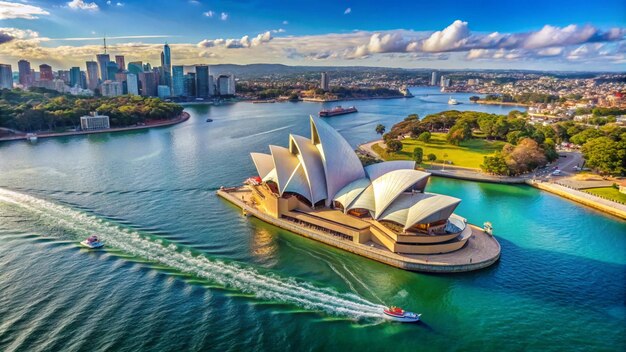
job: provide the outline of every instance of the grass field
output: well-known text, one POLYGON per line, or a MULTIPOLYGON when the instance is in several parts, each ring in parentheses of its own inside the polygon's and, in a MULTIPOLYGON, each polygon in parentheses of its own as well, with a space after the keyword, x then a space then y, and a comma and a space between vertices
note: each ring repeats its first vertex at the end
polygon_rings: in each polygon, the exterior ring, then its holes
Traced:
POLYGON ((621 203, 626 204, 626 194, 620 193, 617 188, 609 187, 603 187, 599 188, 594 188, 586 189, 583 191, 599 196, 616 201, 621 203))
POLYGON ((439 162, 444 159, 444 154, 448 154, 445 160, 450 161, 455 166, 478 169, 483 161, 484 156, 491 155, 501 150, 505 142, 499 141, 489 141, 482 139, 472 139, 457 146, 447 143, 445 133, 432 133, 431 139, 428 144, 412 139, 406 139, 402 140, 403 148, 399 153, 386 153, 383 148, 378 145, 374 145, 372 149, 379 154, 386 160, 411 160, 414 148, 419 147, 423 148, 425 162, 428 154, 432 153, 436 155, 439 162))

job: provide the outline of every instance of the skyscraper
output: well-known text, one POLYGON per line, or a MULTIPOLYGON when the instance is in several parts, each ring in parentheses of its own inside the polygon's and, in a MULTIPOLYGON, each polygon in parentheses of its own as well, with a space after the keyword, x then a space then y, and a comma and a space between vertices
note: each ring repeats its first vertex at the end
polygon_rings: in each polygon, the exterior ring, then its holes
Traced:
POLYGON ((184 77, 184 88, 183 95, 188 97, 192 97, 196 96, 196 74, 192 72, 188 72, 184 77))
POLYGON ((94 61, 87 61, 86 64, 87 76, 88 86, 87 84, 88 89, 93 90, 97 88, 99 82, 98 77, 98 63, 94 61))
POLYGON ((157 87, 154 74, 151 70, 147 72, 141 72, 138 76, 139 80, 141 84, 141 96, 156 96, 157 91, 157 87))
POLYGON ((438 73, 435 71, 433 71, 431 75, 431 79, 430 84, 432 86, 436 86, 437 84, 438 77, 438 73))
POLYGON ((196 73, 196 95, 199 97, 209 97, 209 73, 207 65, 195 65, 196 73))
POLYGON ((118 69, 118 66, 116 62, 111 62, 108 62, 106 66, 107 70, 107 74, 106 78, 103 78, 103 80, 110 80, 115 81, 115 77, 117 73, 118 69))
POLYGON ((167 85, 171 88, 172 84, 171 79, 172 75, 171 54, 169 45, 166 43, 161 54, 161 65, 162 69, 161 74, 162 72, 161 84, 167 85))
POLYGON ((143 64, 141 61, 138 61, 134 62, 130 62, 128 65, 128 69, 129 73, 133 73, 133 74, 137 75, 141 72, 143 72, 143 64))
POLYGON ((0 89, 12 89, 13 87, 13 75, 11 65, 7 64, 0 64, 0 89))
POLYGON ((100 72, 100 77, 102 81, 107 80, 108 78, 108 73, 107 66, 110 61, 110 57, 109 54, 104 53, 106 54, 99 54, 96 56, 100 72))
POLYGON ((138 78, 136 74, 132 73, 128 73, 126 77, 127 85, 127 90, 128 94, 137 95, 139 95, 138 82, 138 78))
POLYGON ((24 87, 28 87, 32 85, 33 79, 31 72, 31 66, 29 61, 25 60, 19 60, 18 62, 19 78, 19 84, 23 86, 24 87))
POLYGON ((184 66, 180 65, 172 66, 172 96, 182 96, 184 93, 184 66))
POLYGON ((123 55, 116 55, 115 57, 115 61, 118 67, 118 70, 126 70, 125 61, 125 59, 123 55))
POLYGON ((50 81, 54 79, 53 74, 51 66, 50 66, 46 64, 43 64, 39 66, 40 76, 40 81, 50 81))
POLYGON ((329 80, 327 72, 322 72, 321 74, 321 78, 320 87, 322 90, 327 91, 329 90, 329 80))
POLYGON ((81 72, 79 67, 72 67, 70 70, 70 87, 74 87, 77 85, 81 86, 81 72))

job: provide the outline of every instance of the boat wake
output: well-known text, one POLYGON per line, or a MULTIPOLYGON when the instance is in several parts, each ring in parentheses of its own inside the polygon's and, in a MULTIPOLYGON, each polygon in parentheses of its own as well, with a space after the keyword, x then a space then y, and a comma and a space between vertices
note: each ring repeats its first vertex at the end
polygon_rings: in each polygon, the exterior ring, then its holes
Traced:
POLYGON ((353 293, 342 293, 330 288, 321 288, 306 282, 284 277, 271 273, 262 273, 251 267, 241 264, 212 259, 200 254, 194 254, 188 249, 113 223, 83 212, 36 197, 0 188, 0 203, 6 203, 24 210, 38 223, 67 239, 76 240, 82 239, 88 234, 97 234, 107 245, 121 251, 205 280, 222 287, 253 295, 258 299, 291 304, 305 309, 357 320, 366 319, 382 319, 384 306, 373 303, 353 293))

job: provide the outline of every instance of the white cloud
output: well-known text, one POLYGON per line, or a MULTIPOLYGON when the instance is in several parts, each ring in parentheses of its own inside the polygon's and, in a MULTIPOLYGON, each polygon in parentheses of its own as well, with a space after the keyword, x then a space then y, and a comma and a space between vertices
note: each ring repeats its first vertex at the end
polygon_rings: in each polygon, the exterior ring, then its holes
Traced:
POLYGON ((216 12, 210 11, 206 11, 208 12, 204 12, 203 14, 205 17, 209 17, 210 18, 214 17, 215 13, 216 12))
POLYGON ((220 19, 224 21, 226 21, 229 17, 229 15, 227 13, 223 12, 220 15, 220 19))
POLYGON ((350 10, 352 9, 348 7, 344 12, 344 15, 350 14, 352 10, 350 10))
POLYGON ((466 44, 470 33, 467 22, 456 20, 448 27, 441 31, 437 31, 432 34, 423 42, 422 51, 433 52, 451 51, 461 47, 466 44))
POLYGON ((91 11, 96 11, 100 8, 99 7, 95 2, 84 2, 84 0, 73 0, 69 2, 68 1, 67 6, 72 9, 77 9, 91 11))
POLYGON ((285 20, 281 23, 284 25, 288 25, 290 23, 286 20, 285 20))
POLYGON ((524 47, 529 49, 549 47, 557 45, 569 45, 583 43, 588 41, 594 37, 598 33, 598 29, 589 25, 582 27, 573 24, 562 28, 548 25, 544 26, 541 30, 530 34, 526 39, 524 43, 524 47))
POLYGON ((273 38, 272 31, 266 31, 266 32, 259 34, 255 37, 251 39, 248 35, 246 35, 239 39, 207 39, 203 40, 196 45, 199 48, 222 47, 230 49, 241 48, 247 48, 256 47, 264 44, 270 42, 273 38))
POLYGON ((49 15, 50 13, 40 7, 26 4, 10 2, 6 1, 0 1, 0 20, 9 19, 37 19, 39 15, 49 15))

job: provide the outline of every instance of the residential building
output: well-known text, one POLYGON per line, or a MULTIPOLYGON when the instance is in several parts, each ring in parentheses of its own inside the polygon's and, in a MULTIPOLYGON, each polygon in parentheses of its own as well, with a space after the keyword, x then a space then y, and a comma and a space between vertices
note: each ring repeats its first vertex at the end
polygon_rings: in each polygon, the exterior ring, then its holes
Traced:
POLYGON ((119 82, 108 80, 104 82, 103 82, 100 87, 102 96, 112 97, 122 95, 123 93, 123 86, 122 82, 119 82))
POLYGON ((109 54, 104 53, 106 54, 99 54, 96 56, 99 68, 100 79, 103 81, 107 80, 109 76, 108 75, 108 66, 107 66, 110 61, 110 57, 109 54))
POLYGON ((57 78, 63 80, 68 86, 70 83, 70 72, 67 70, 59 70, 57 73, 57 78))
POLYGON ((127 94, 135 95, 139 95, 138 78, 137 74, 129 73, 126 75, 127 89, 127 94))
POLYGON ((11 65, 7 64, 0 64, 0 89, 12 89, 13 87, 13 74, 11 65))
POLYGON ((184 93, 184 66, 180 65, 172 66, 172 96, 182 96, 184 93))
POLYGON ((96 112, 94 112, 89 115, 84 116, 80 117, 81 130, 90 130, 109 129, 110 125, 109 116, 104 115, 100 115, 96 112))
POLYGON ((126 70, 125 59, 123 55, 116 55, 115 57, 115 61, 118 67, 118 70, 126 70))
POLYGON ((107 75, 106 79, 114 81, 116 79, 115 77, 119 69, 117 63, 112 61, 108 63, 107 64, 107 75))
POLYGON ((234 75, 220 75, 217 80, 217 89, 218 95, 224 96, 225 95, 234 95, 235 93, 235 86, 234 75))
POLYGON ((438 72, 434 71, 433 71, 431 75, 431 79, 430 84, 431 86, 435 86, 437 85, 438 77, 438 72))
POLYGON ((154 73, 150 71, 146 72, 141 72, 138 77, 140 83, 141 93, 142 96, 157 96, 157 86, 155 80, 154 73))
POLYGON ((99 83, 98 69, 98 65, 97 62, 93 61, 87 61, 86 63, 87 79, 87 85, 88 89, 92 90, 96 89, 99 83))
POLYGON ((31 66, 29 61, 25 60, 19 60, 18 62, 19 78, 19 84, 26 88, 32 85, 33 79, 33 77, 31 73, 31 66))
POLYGON ((70 87, 81 86, 81 72, 79 67, 72 67, 70 70, 70 87))
POLYGON ((322 90, 327 91, 329 90, 329 78, 327 72, 322 72, 321 74, 321 78, 320 87, 322 90))
POLYGON ((52 81, 54 78, 51 66, 50 66, 46 64, 43 64, 39 66, 40 77, 39 78, 40 81, 52 81))
POLYGON ((202 98, 209 97, 209 73, 207 65, 196 65, 196 92, 197 96, 202 98))

